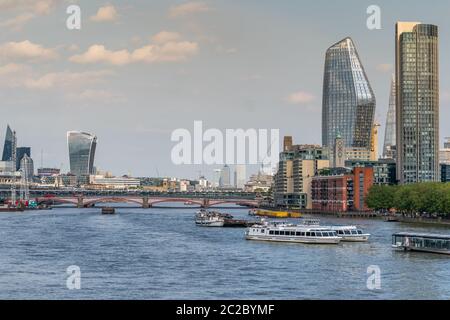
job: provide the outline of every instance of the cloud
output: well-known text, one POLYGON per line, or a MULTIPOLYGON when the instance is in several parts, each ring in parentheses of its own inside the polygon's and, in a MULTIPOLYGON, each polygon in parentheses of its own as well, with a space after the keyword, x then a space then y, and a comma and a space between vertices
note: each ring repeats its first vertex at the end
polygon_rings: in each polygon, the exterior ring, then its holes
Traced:
POLYGON ((386 73, 391 72, 393 69, 393 65, 391 64, 387 64, 387 63, 385 64, 381 64, 377 65, 376 69, 381 72, 386 73))
POLYGON ((115 103, 122 103, 126 101, 125 97, 121 94, 105 90, 86 89, 78 93, 73 93, 68 96, 71 100, 84 103, 88 102, 103 103, 103 104, 108 103, 108 104, 115 103))
POLYGON ((8 28, 16 31, 20 30, 23 26, 35 17, 35 15, 31 13, 23 13, 13 18, 0 22, 0 27, 4 28, 8 28))
POLYGON ((113 74, 110 70, 101 70, 99 71, 73 72, 66 71, 60 72, 48 73, 35 79, 28 79, 24 84, 26 88, 33 89, 49 89, 57 87, 81 87, 87 84, 92 84, 102 82, 104 78, 113 74))
POLYGON ((207 4, 203 2, 188 2, 183 4, 172 6, 169 10, 169 17, 174 18, 185 16, 197 13, 207 12, 211 10, 207 4))
POLYGON ((63 88, 67 89, 72 88, 81 88, 85 86, 100 83, 114 74, 111 70, 100 70, 96 71, 74 72, 67 71, 57 72, 53 72, 42 74, 36 74, 30 66, 21 64, 10 63, 0 67, 0 86, 10 88, 23 88, 37 90, 46 90, 56 88, 63 88))
POLYGON ((309 93, 303 91, 299 91, 291 94, 286 98, 286 101, 291 104, 307 104, 312 102, 315 100, 315 96, 309 93))
POLYGON ((39 61, 46 60, 52 60, 58 58, 58 53, 55 51, 57 50, 45 48, 41 45, 33 43, 27 40, 20 42, 10 42, 0 45, 0 59, 21 60, 39 61))
POLYGON ((95 22, 107 22, 116 20, 118 18, 118 14, 116 9, 114 6, 110 5, 108 6, 100 7, 98 10, 96 15, 91 17, 90 19, 95 22))
POLYGON ((181 36, 179 33, 175 32, 162 31, 152 37, 153 42, 157 43, 158 44, 162 44, 173 41, 177 41, 180 40, 181 36))
POLYGON ((75 63, 83 64, 104 63, 119 66, 127 65, 133 63, 151 63, 174 62, 179 62, 184 61, 198 53, 198 44, 194 42, 184 41, 179 41, 180 35, 173 32, 161 32, 153 37, 154 44, 145 45, 132 51, 126 49, 115 51, 107 49, 104 45, 96 44, 89 47, 87 51, 81 54, 70 57, 69 60, 75 63))
POLYGON ((63 2, 60 0, 0 0, 0 10, 15 10, 15 9, 32 11, 38 14, 48 14, 57 4, 63 2))

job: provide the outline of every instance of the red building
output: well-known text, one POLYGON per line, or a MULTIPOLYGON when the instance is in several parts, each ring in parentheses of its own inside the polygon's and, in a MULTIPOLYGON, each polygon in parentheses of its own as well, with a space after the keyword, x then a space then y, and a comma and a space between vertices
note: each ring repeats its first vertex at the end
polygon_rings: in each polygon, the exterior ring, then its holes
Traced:
POLYGON ((374 183, 374 171, 372 167, 355 167, 353 171, 353 207, 355 211, 366 211, 370 210, 365 203, 365 199, 370 189, 374 183))
POLYGON ((365 211, 369 210, 365 204, 365 197, 374 181, 373 168, 364 168, 356 167, 352 172, 335 175, 331 175, 315 176, 312 181, 312 208, 319 211, 332 212, 361 211, 365 211))

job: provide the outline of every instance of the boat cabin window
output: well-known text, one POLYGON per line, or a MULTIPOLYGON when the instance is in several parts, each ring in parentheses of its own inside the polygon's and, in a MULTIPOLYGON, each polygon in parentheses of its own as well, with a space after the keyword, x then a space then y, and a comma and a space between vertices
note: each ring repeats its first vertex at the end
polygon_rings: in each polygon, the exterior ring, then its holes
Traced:
POLYGON ((312 235, 311 234, 310 232, 306 232, 306 236, 308 237, 312 235))
POLYGON ((346 230, 344 231, 345 235, 350 235, 351 234, 349 230, 346 230))
POLYGON ((272 235, 274 234, 274 231, 270 230, 272 231, 269 231, 269 234, 272 235))
POLYGON ((357 232, 360 236, 361 235, 363 234, 362 230, 357 230, 357 232))

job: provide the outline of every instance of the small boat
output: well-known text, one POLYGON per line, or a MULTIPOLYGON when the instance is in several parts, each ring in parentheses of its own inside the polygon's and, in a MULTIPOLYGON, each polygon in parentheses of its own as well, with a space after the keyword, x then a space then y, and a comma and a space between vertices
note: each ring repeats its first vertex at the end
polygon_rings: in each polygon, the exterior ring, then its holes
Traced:
POLYGON ((106 207, 102 208, 102 214, 105 215, 110 215, 115 214, 115 208, 111 207, 106 207))
POLYGON ((324 227, 313 226, 297 225, 282 223, 275 223, 263 222, 262 224, 249 227, 246 231, 246 239, 259 241, 282 242, 300 243, 309 244, 340 244, 341 239, 334 230, 324 227))
POLYGON ((208 211, 204 210, 200 210, 196 215, 195 220, 196 225, 197 225, 205 227, 223 227, 225 223, 225 219, 220 213, 216 212, 208 211))
POLYGON ((260 222, 254 221, 242 220, 232 219, 228 219, 226 218, 224 222, 224 226, 222 227, 231 228, 246 228, 259 223, 260 222))
POLYGON ((385 219, 385 222, 399 222, 399 221, 398 217, 390 215, 391 216, 387 216, 385 219))
POLYGON ((355 226, 332 226, 329 228, 335 231, 336 231, 337 235, 342 238, 342 241, 351 242, 366 242, 369 240, 370 234, 366 233, 365 233, 360 229, 359 229, 355 226))
POLYGON ((405 251, 413 251, 442 254, 450 255, 450 235, 435 234, 423 233, 414 233, 402 232, 400 233, 396 233, 392 235, 392 247, 395 249, 405 251))

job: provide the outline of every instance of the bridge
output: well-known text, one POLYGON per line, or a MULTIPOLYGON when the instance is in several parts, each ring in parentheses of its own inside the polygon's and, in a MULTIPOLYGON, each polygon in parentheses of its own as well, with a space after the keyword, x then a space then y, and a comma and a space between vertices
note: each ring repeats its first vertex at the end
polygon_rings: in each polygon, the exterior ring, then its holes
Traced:
POLYGON ((93 207, 98 204, 107 203, 128 203, 138 205, 144 208, 150 208, 161 203, 180 203, 192 205, 196 205, 202 208, 208 208, 224 204, 233 204, 241 206, 254 207, 258 207, 260 202, 256 199, 222 198, 213 199, 209 198, 177 197, 139 196, 86 196, 82 195, 74 196, 61 196, 51 195, 53 196, 36 197, 35 199, 38 205, 73 205, 79 208, 84 208, 93 207))

